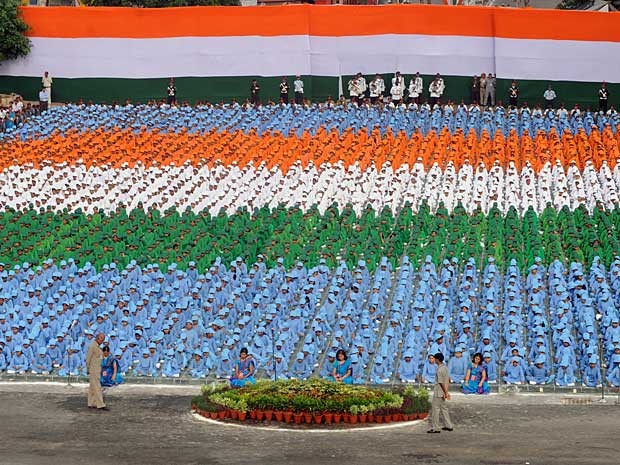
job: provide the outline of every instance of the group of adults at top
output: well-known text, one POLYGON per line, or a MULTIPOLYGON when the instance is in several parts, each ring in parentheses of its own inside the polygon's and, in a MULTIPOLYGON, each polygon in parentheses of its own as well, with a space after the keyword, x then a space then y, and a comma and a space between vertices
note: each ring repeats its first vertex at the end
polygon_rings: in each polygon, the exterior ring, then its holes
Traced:
MULTIPOLYGON (((388 88, 381 74, 377 73, 369 83, 360 71, 348 81, 347 89, 351 103, 360 105, 365 102, 372 104, 385 103, 391 106, 398 106, 402 104, 413 104, 420 105, 426 102, 432 107, 441 103, 446 89, 445 79, 438 72, 427 88, 428 100, 425 100, 425 86, 423 77, 418 72, 410 78, 407 85, 407 78, 397 71, 391 81, 391 86, 388 88)), ((480 78, 476 75, 471 79, 469 104, 486 106, 496 106, 496 97, 497 77, 490 73, 481 73, 480 78)), ((598 111, 607 112, 609 107, 610 92, 604 80, 597 93, 598 101, 598 111)), ((512 80, 506 94, 510 106, 515 107, 519 106, 520 89, 516 80, 512 80)), ((304 100, 304 86, 303 81, 298 74, 293 83, 295 104, 302 104, 304 100)), ((547 109, 554 107, 558 96, 550 83, 547 87, 542 96, 547 109)), ((260 85, 257 79, 251 81, 249 103, 253 105, 260 105, 260 85)), ((280 103, 288 104, 290 87, 287 77, 282 77, 279 87, 280 103)), ((342 104, 346 99, 345 95, 341 95, 339 100, 342 104)), ((176 97, 176 87, 173 93, 176 97)))

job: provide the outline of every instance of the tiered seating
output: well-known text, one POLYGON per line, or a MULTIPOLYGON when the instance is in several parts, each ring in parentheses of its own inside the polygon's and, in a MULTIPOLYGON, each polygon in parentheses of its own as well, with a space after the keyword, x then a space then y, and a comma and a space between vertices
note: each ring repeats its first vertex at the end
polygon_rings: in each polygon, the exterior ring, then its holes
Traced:
POLYGON ((485 216, 480 210, 469 216, 462 206, 449 213, 442 208, 432 215, 427 205, 423 204, 417 213, 406 205, 394 216, 389 209, 383 209, 377 217, 375 210, 367 207, 358 218, 351 207, 339 211, 334 205, 321 215, 316 208, 304 213, 300 208, 257 209, 252 213, 241 211, 229 216, 222 213, 213 217, 206 213, 149 210, 120 210, 109 215, 28 210, 0 212, 0 227, 4 242, 0 257, 4 263, 40 263, 49 257, 59 260, 73 257, 83 264, 89 261, 98 267, 113 261, 124 267, 133 258, 143 263, 157 263, 163 267, 174 261, 185 268, 190 261, 195 261, 200 269, 207 269, 219 255, 229 262, 240 256, 252 260, 262 252, 271 262, 282 256, 288 269, 300 258, 310 267, 317 266, 320 258, 325 258, 329 267, 335 267, 342 258, 352 269, 362 254, 372 272, 382 256, 387 256, 392 266, 397 266, 402 255, 408 255, 414 264, 428 255, 438 264, 446 257, 478 257, 477 262, 486 255, 493 255, 500 270, 505 271, 512 257, 522 271, 539 255, 547 264, 557 258, 564 262, 590 263, 598 255, 605 264, 611 263, 620 249, 618 235, 614 232, 620 229, 620 210, 606 211, 598 206, 590 216, 584 206, 572 211, 565 207, 559 213, 549 206, 539 216, 530 210, 521 218, 513 208, 504 216, 495 207, 485 216))
MULTIPOLYGON (((121 208, 190 209, 196 213, 206 211, 215 216, 223 209, 230 215, 240 209, 299 205, 305 212, 316 206, 322 214, 334 203, 341 209, 350 203, 358 216, 369 205, 380 212, 385 205, 394 212, 408 202, 416 212, 425 201, 434 213, 443 206, 450 212, 461 203, 470 215, 478 209, 487 214, 495 206, 505 215, 513 207, 522 216, 530 207, 539 214, 549 205, 558 210, 585 205, 590 213, 599 204, 613 210, 619 202, 620 170, 617 126, 581 128, 583 118, 573 117, 572 122, 581 121, 573 134, 568 128, 518 136, 516 128, 492 136, 484 128, 479 137, 473 128, 467 132, 447 127, 425 133, 417 130, 408 135, 400 124, 367 130, 319 128, 314 134, 286 135, 298 123, 287 120, 282 132, 249 128, 263 112, 266 121, 294 113, 290 108, 280 112, 269 110, 220 109, 199 111, 188 107, 176 110, 147 107, 154 114, 149 118, 144 108, 69 107, 44 114, 21 128, 21 139, 6 139, 0 150, 1 179, 8 188, 2 192, 1 203, 15 209, 42 208, 111 212, 121 208), (222 116, 224 129, 219 132, 209 125, 222 116)), ((306 122, 345 109, 319 111, 302 109, 295 117, 306 122)), ((348 110, 358 117, 364 117, 363 109, 348 110)))
POLYGON ((481 272, 471 258, 460 268, 456 259, 446 259, 438 269, 429 255, 416 270, 406 255, 395 270, 384 257, 371 273, 363 259, 352 270, 343 262, 332 272, 324 261, 309 270, 300 261, 287 271, 281 259, 268 268, 261 256, 249 268, 240 257, 228 265, 218 258, 203 275, 192 262, 184 272, 173 264, 163 271, 155 263, 142 268, 132 262, 121 270, 114 262, 97 270, 90 263, 79 269, 73 260, 56 263, 50 260, 34 270, 26 263, 2 274, 0 328, 4 332, 0 369, 9 373, 48 373, 84 375, 84 350, 95 333, 103 331, 125 374, 136 376, 188 377, 229 376, 239 348, 248 346, 267 375, 273 377, 272 348, 275 344, 279 377, 328 376, 332 352, 340 347, 353 353, 356 382, 433 381, 434 373, 426 355, 439 351, 448 355, 452 381, 460 382, 464 373, 452 360, 456 350, 466 357, 481 351, 489 364, 490 380, 518 383, 597 386, 603 382, 619 385, 620 333, 617 308, 620 303, 620 258, 616 258, 608 272, 597 257, 586 272, 578 262, 566 267, 556 260, 547 269, 538 258, 523 276, 514 260, 502 274, 491 256, 481 272), (522 369, 515 374, 506 368, 515 359, 522 369), (602 361, 609 368, 602 379, 600 369, 602 361))
POLYGON ((300 138, 305 131, 314 136, 322 130, 344 132, 351 130, 356 133, 363 129, 370 132, 377 127, 383 136, 389 129, 395 133, 404 131, 408 137, 418 131, 425 136, 431 131, 440 132, 446 127, 451 133, 462 132, 466 134, 473 130, 479 137, 484 132, 493 135, 499 132, 507 136, 514 130, 520 137, 525 133, 536 134, 541 130, 549 133, 553 128, 560 135, 567 130, 574 135, 582 129, 589 135, 595 124, 600 131, 608 125, 615 135, 620 120, 620 115, 614 109, 605 114, 576 108, 570 111, 562 109, 545 111, 535 108, 507 109, 501 107, 484 109, 476 106, 470 108, 464 105, 431 109, 427 106, 392 109, 375 107, 337 106, 330 108, 318 105, 306 106, 266 106, 257 108, 226 104, 217 106, 205 105, 176 107, 144 105, 111 106, 107 105, 69 105, 53 109, 34 119, 15 128, 5 138, 20 137, 24 140, 30 137, 47 137, 58 131, 63 133, 75 130, 99 130, 112 131, 120 128, 138 132, 145 129, 174 133, 204 134, 212 131, 233 133, 239 129, 247 134, 254 132, 261 136, 275 132, 287 135, 294 132, 300 138))
POLYGON ((492 381, 595 385, 620 383, 620 332, 617 321, 620 302, 619 212, 620 158, 617 114, 517 112, 413 109, 234 107, 69 106, 49 111, 3 136, 0 146, 1 221, 4 244, 0 258, 0 318, 4 341, 0 370, 22 373, 84 374, 84 348, 96 331, 104 331, 127 376, 227 378, 240 348, 247 345, 259 363, 261 376, 297 377, 328 376, 335 351, 342 347, 352 354, 356 382, 433 381, 434 367, 427 355, 440 350, 447 356, 453 382, 459 381, 473 352, 484 355, 492 381))

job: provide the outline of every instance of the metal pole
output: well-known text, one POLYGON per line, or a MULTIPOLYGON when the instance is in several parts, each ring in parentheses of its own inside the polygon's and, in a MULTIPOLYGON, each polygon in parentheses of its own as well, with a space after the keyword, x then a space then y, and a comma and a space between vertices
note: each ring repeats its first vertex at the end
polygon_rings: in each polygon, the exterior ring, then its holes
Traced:
POLYGON ((604 357, 602 341, 603 337, 602 333, 599 332, 598 342, 598 346, 599 358, 601 361, 601 397, 599 400, 600 403, 606 403, 607 401, 605 398, 605 388, 604 384, 605 374, 604 369, 605 365, 604 361, 604 357))
POLYGON ((272 361, 274 369, 274 381, 277 381, 277 368, 275 354, 275 331, 273 327, 271 328, 272 338, 272 361))
POLYGON ((71 370, 71 355, 72 357, 71 349, 73 345, 73 340, 72 331, 74 324, 74 322, 72 322, 68 329, 69 343, 67 347, 68 360, 67 375, 67 383, 66 387, 71 388, 72 386, 70 382, 71 370))

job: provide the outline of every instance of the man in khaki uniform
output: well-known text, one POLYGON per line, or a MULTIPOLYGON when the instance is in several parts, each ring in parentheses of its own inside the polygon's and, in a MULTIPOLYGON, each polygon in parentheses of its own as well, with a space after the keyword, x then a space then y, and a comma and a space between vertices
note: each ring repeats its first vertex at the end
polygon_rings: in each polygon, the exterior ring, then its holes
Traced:
POLYGON ((451 398, 448 390, 449 386, 449 372, 447 366, 443 364, 444 358, 443 354, 438 352, 434 356, 435 362, 438 366, 437 370, 433 396, 431 407, 431 428, 427 433, 440 433, 439 421, 440 413, 443 417, 445 426, 442 429, 446 431, 453 431, 453 425, 451 421, 446 403, 451 398))
POLYGON ((99 410, 108 410, 103 400, 102 388, 100 383, 101 369, 101 364, 103 356, 103 353, 100 346, 104 341, 105 337, 103 333, 98 333, 89 346, 87 351, 86 362, 89 378, 88 405, 89 408, 96 408, 99 410))

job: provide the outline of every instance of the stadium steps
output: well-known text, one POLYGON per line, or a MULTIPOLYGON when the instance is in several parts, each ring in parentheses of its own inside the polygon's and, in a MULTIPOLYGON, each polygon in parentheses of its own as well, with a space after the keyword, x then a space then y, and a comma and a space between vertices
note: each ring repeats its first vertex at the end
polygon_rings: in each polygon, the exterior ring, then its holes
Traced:
POLYGON ((391 273, 392 287, 385 304, 385 310, 376 338, 373 352, 369 357, 368 365, 364 372, 363 379, 367 382, 369 382, 370 374, 378 351, 381 345, 390 318, 392 303, 395 294, 398 286, 397 284, 400 274, 400 272, 404 255, 401 258, 399 266, 391 273))
POLYGON ((315 308, 314 314, 309 317, 309 320, 306 325, 303 335, 299 339, 292 354, 290 354, 288 362, 289 368, 295 361, 296 354, 302 350, 304 344, 304 340, 306 336, 311 329, 313 322, 315 318, 320 312, 329 294, 330 287, 333 280, 335 276, 336 268, 334 268, 329 277, 327 284, 323 290, 320 299, 315 308))

